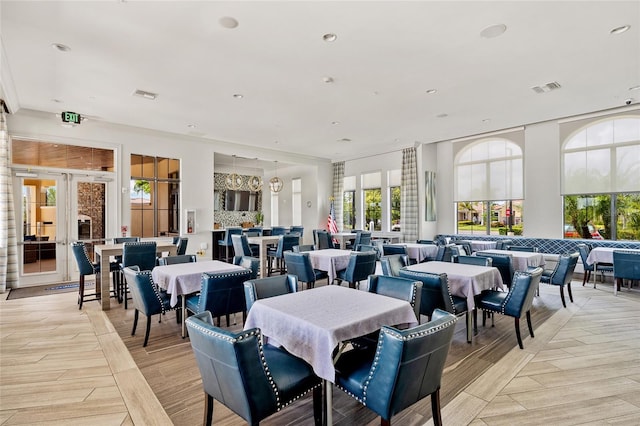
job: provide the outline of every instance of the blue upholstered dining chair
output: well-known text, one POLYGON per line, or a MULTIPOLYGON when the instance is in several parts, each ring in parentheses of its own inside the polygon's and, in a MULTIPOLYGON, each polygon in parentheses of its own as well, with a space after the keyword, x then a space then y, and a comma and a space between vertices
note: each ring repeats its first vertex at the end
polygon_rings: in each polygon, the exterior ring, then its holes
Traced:
POLYGON ((302 252, 312 251, 316 250, 315 245, 311 244, 301 244, 299 245, 293 246, 292 251, 297 253, 302 252))
POLYGON ((259 257, 259 246, 251 247, 248 241, 248 237, 244 234, 235 234, 231 236, 233 245, 234 253, 235 256, 240 256, 259 257))
POLYGON ((292 252, 285 252, 284 257, 287 268, 287 273, 293 275, 297 276, 299 282, 307 284, 307 288, 313 288, 317 280, 328 279, 328 272, 312 268, 313 267, 308 253, 292 252))
MULTIPOLYGON (((79 273, 79 285, 78 302, 79 309, 82 309, 83 303, 87 301, 99 300, 97 289, 101 284, 100 281, 100 264, 91 262, 84 242, 78 241, 71 244, 72 251, 75 258, 79 273), (96 291, 92 293, 85 293, 85 277, 88 275, 95 275, 96 285, 96 291)), ((114 274, 114 287, 116 283, 115 274, 119 274, 119 268, 116 264, 116 268, 111 270, 114 274)), ((114 288, 114 293, 117 298, 117 288, 114 288)))
POLYGON ((509 239, 502 239, 496 241, 496 249, 501 250, 506 250, 509 246, 513 245, 513 240, 509 239))
POLYGON ((512 284, 508 292, 493 290, 484 290, 478 298, 477 307, 483 310, 483 327, 485 324, 487 314, 499 313, 503 315, 510 316, 514 318, 517 341, 521 350, 523 347, 519 324, 521 316, 526 315, 527 322, 531 338, 535 337, 531 321, 530 310, 539 284, 543 269, 539 267, 526 271, 517 271, 514 276, 512 284))
MULTIPOLYGON (((579 243, 577 246, 579 252, 583 267, 584 272, 582 285, 584 286, 586 282, 588 282, 594 269, 594 264, 588 264, 587 261, 589 254, 593 247, 589 244, 579 243)), ((602 279, 604 282, 604 272, 613 272, 613 264, 603 263, 598 263, 597 267, 597 271, 601 272, 602 279)), ((594 289, 595 287, 595 280, 594 282, 594 289)))
POLYGON ((267 254, 268 256, 268 275, 271 275, 274 259, 279 265, 280 274, 284 273, 285 269, 286 262, 284 258, 284 252, 292 251, 294 246, 299 245, 300 241, 300 238, 298 234, 288 234, 280 236, 278 243, 275 249, 269 249, 267 254))
POLYGON ((500 272, 503 283, 510 288, 514 274, 513 258, 511 254, 500 254, 496 253, 486 252, 479 251, 474 254, 478 257, 487 257, 492 259, 492 266, 497 268, 500 272))
POLYGON ((375 273, 376 265, 376 252, 370 251, 363 252, 352 252, 346 269, 337 272, 337 279, 348 282, 350 288, 359 288, 360 281, 366 280, 371 275, 375 273))
MULTIPOLYGON (((156 265, 156 242, 152 241, 146 241, 142 242, 125 242, 123 245, 123 251, 121 267, 123 271, 125 267, 136 266, 142 271, 151 271, 156 265)), ((126 310, 128 307, 128 284, 125 276, 120 289, 122 297, 124 301, 124 306, 126 310)))
POLYGON ((380 416, 382 425, 390 425, 392 416, 430 395, 434 425, 441 425, 440 395, 441 381, 443 371, 455 328, 456 316, 436 309, 430 322, 413 328, 402 330, 387 326, 382 326, 375 352, 368 348, 356 349, 343 353, 336 363, 336 386, 380 416))
POLYGON ((186 322, 189 332, 191 344, 201 375, 205 398, 204 425, 212 425, 214 402, 216 400, 244 419, 250 425, 257 425, 262 420, 293 403, 309 391, 313 391, 313 412, 315 425, 320 426, 322 422, 322 394, 321 381, 313 372, 311 366, 304 361, 275 346, 263 343, 260 329, 255 328, 234 333, 214 326, 212 316, 208 311, 188 318, 186 322))
MULTIPOLYGON (((467 342, 471 344, 473 330, 475 330, 473 312, 469 310, 466 298, 454 295, 452 295, 448 284, 448 278, 445 273, 439 274, 402 269, 398 276, 413 280, 420 280, 423 284, 421 293, 420 308, 420 314, 426 316, 429 320, 436 309, 441 309, 457 316, 465 315, 466 319, 466 326, 467 342)), ((418 317, 419 322, 421 317, 418 317)))
POLYGON ((246 308, 243 283, 251 278, 251 271, 246 268, 240 271, 212 273, 203 273, 201 280, 201 289, 199 294, 187 296, 186 303, 186 307, 187 311, 197 314, 208 311, 218 319, 219 326, 221 316, 225 314, 227 327, 230 325, 230 314, 234 313, 242 312, 243 316, 243 323, 246 318, 246 308))
POLYGON ((304 232, 304 227, 302 226, 291 226, 290 231, 290 233, 297 233, 300 237, 302 240, 304 232))
POLYGON ((247 309, 248 313, 256 300, 297 292, 298 280, 297 276, 289 274, 285 274, 276 276, 257 279, 252 279, 244 282, 244 292, 245 302, 247 309))
POLYGON ((251 271, 251 275, 250 278, 253 279, 257 278, 259 273, 260 262, 258 258, 247 256, 234 256, 233 261, 233 265, 241 266, 251 271))
POLYGON ((622 285, 624 280, 629 280, 629 288, 631 288, 632 282, 637 282, 640 278, 640 253, 636 252, 620 250, 613 250, 613 263, 615 284, 619 290, 622 285))
POLYGON ((529 246, 519 246, 511 245, 506 248, 506 249, 510 251, 530 252, 538 252, 538 251, 537 247, 529 246))
POLYGON ((177 242, 176 245, 177 249, 176 250, 176 254, 179 255, 185 255, 188 244, 188 237, 180 237, 177 242))
POLYGON ((453 256, 451 260, 455 263, 466 264, 481 266, 492 266, 492 257, 474 256, 461 255, 459 256, 453 256))
POLYGON ((238 227, 229 227, 225 229, 225 230, 223 239, 218 241, 218 246, 224 248, 224 257, 223 255, 223 251, 219 249, 220 255, 219 260, 222 260, 226 262, 230 261, 232 257, 229 252, 229 248, 233 248, 233 242, 231 236, 234 235, 238 235, 242 234, 242 228, 238 227))
POLYGON ((408 255, 404 254, 390 254, 392 255, 382 256, 380 259, 383 274, 389 276, 399 276, 400 269, 404 268, 410 264, 408 255))
POLYGON ((157 257, 157 263, 159 266, 163 266, 176 264, 187 263, 192 263, 197 262, 196 255, 188 255, 184 254, 180 255, 161 257, 157 257))
MULTIPOLYGON (((160 289, 153 281, 150 270, 140 271, 136 265, 123 268, 123 273, 130 289, 131 294, 135 311, 133 325, 131 335, 135 335, 139 314, 141 311, 147 318, 146 328, 143 347, 147 347, 150 332, 151 320, 152 315, 158 314, 162 315, 174 309, 170 305, 170 296, 165 291, 160 289)), ((180 322, 180 316, 179 311, 176 311, 176 316, 177 322, 180 322)))
POLYGON ((320 229, 313 230, 314 238, 314 244, 318 250, 331 249, 335 248, 332 240, 331 235, 328 231, 320 229))
POLYGON ((570 300, 573 304, 573 300, 571 288, 571 282, 578 259, 579 255, 578 252, 560 256, 555 268, 552 272, 548 273, 544 270, 541 276, 540 282, 543 283, 559 286, 560 293, 562 304, 566 309, 566 305, 563 288, 566 286, 570 300))
POLYGON ((271 230, 271 235, 273 236, 277 236, 284 235, 287 233, 287 229, 285 227, 279 226, 273 226, 271 230))

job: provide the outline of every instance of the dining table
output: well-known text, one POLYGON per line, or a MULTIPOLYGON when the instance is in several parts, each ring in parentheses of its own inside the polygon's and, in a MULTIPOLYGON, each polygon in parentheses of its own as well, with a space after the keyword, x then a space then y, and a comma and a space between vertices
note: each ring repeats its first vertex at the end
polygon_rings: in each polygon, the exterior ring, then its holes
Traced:
POLYGON ((280 236, 276 235, 274 236, 248 236, 246 241, 250 244, 255 244, 259 246, 260 275, 261 278, 267 277, 268 273, 267 269, 268 265, 268 258, 267 254, 269 246, 273 245, 278 243, 280 236))
POLYGON ((475 307, 475 296, 479 295, 483 290, 496 289, 504 289, 504 284, 498 268, 475 265, 437 261, 431 261, 408 266, 405 269, 420 272, 425 272, 437 274, 447 273, 449 287, 452 294, 457 296, 466 298, 467 302, 467 310, 472 311, 475 307))
POLYGON ((331 234, 332 238, 338 241, 338 248, 341 249, 345 249, 346 247, 347 241, 355 240, 355 239, 357 235, 356 233, 348 232, 340 232, 338 233, 333 233, 331 234))
POLYGON ((526 271, 530 267, 544 267, 545 263, 545 258, 543 253, 537 252, 528 252, 494 249, 487 250, 482 250, 481 253, 489 253, 505 255, 512 255, 513 265, 515 271, 526 271))
POLYGON ((153 280, 160 288, 165 289, 170 296, 170 304, 172 307, 177 305, 179 296, 181 296, 182 304, 182 337, 185 337, 186 302, 186 295, 199 292, 201 288, 201 278, 203 273, 209 273, 230 272, 244 269, 243 267, 217 260, 206 260, 208 261, 183 263, 160 266, 156 266, 152 271, 152 276, 153 280))
POLYGON ((418 321, 409 302, 377 294, 335 285, 329 285, 298 292, 258 300, 251 306, 243 329, 259 328, 268 343, 281 346, 292 354, 305 360, 311 365, 314 371, 323 381, 325 392, 325 418, 328 425, 332 425, 332 385, 335 381, 335 364, 346 342, 357 337, 366 335, 380 329, 384 325, 393 325, 406 324, 410 327, 418 325, 418 321))
POLYGON ((309 254, 310 261, 314 269, 316 269, 327 272, 328 276, 328 281, 331 285, 335 279, 339 271, 346 269, 350 259, 350 257, 353 252, 351 250, 335 249, 324 249, 322 250, 315 250, 304 252, 309 254))
POLYGON ((409 258, 414 260, 418 263, 422 262, 429 259, 435 259, 438 251, 438 246, 434 244, 408 243, 393 243, 388 245, 397 246, 405 246, 408 254, 409 258))
POLYGON ((473 252, 486 250, 495 249, 497 245, 497 241, 479 240, 469 240, 469 242, 473 251, 473 252))
MULTIPOLYGON (((99 292, 101 296, 101 306, 102 310, 109 310, 110 308, 109 286, 110 278, 110 256, 121 256, 123 253, 123 244, 98 244, 94 246, 94 253, 100 265, 100 278, 101 283, 106 283, 106 285, 101 285, 100 289, 96 288, 96 292, 99 292)), ((156 241, 156 248, 157 254, 161 256, 164 253, 169 253, 169 255, 176 255, 177 251, 177 246, 170 241, 156 241)))
MULTIPOLYGON (((613 264, 613 251, 618 250, 640 253, 640 249, 630 249, 618 247, 594 247, 590 252, 585 262, 589 265, 594 265, 593 276, 594 274, 594 289, 596 284, 597 267, 598 263, 613 264)), ((614 282, 613 289, 614 287, 614 295, 618 294, 617 293, 617 286, 614 282)))

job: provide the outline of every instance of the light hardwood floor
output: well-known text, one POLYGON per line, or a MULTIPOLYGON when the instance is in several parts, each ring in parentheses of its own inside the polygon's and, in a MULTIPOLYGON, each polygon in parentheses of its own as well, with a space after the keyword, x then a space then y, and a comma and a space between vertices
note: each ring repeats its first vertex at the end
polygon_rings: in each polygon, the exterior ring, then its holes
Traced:
MULTIPOLYGON (((199 374, 188 341, 179 338, 179 328, 172 313, 152 323, 149 346, 142 348, 145 321, 142 317, 136 336, 130 336, 133 309, 125 310, 112 301, 112 309, 104 314, 95 302, 86 303, 82 311, 77 311, 75 292, 57 295, 0 301, 0 424, 131 425, 196 425, 202 422, 203 397, 199 374)), ((640 424, 640 292, 623 290, 614 298, 611 285, 583 286, 574 280, 574 303, 562 309, 556 287, 542 285, 533 310, 535 338, 525 337, 523 351, 516 347, 512 318, 496 317, 496 327, 480 327, 472 345, 466 344, 463 321, 459 321, 443 378, 442 390, 443 418, 446 425, 559 424, 640 424)), ((334 393, 334 420, 337 425, 378 425, 380 419, 336 389, 334 393)), ((264 425, 312 424, 310 397, 265 420, 264 425)), ((394 424, 417 425, 430 423, 430 403, 428 397, 394 417, 394 424)), ((244 421, 217 402, 214 417, 216 425, 242 425, 244 421)), ((230 328, 241 329, 239 322, 230 328)))

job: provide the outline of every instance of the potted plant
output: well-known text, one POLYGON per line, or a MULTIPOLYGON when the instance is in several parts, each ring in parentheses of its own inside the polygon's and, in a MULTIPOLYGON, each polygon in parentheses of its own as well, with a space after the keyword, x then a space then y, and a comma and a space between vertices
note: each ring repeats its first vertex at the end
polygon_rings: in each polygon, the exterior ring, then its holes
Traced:
POLYGON ((256 221, 258 226, 262 226, 264 218, 264 216, 262 212, 261 211, 257 211, 255 217, 256 221))

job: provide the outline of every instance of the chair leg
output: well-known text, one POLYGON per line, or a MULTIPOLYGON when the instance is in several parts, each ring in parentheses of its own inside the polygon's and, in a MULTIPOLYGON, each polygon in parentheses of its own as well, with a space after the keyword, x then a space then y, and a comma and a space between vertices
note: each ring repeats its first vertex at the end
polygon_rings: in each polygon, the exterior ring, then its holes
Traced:
POLYGON ((534 333, 531 320, 530 311, 527 311, 526 314, 527 321, 530 334, 530 335, 533 339, 534 336, 535 338, 534 333))
POLYGON ((322 411, 323 405, 322 390, 322 386, 318 386, 313 389, 313 404, 314 422, 315 426, 322 426, 322 411))
POLYGON ((561 285, 560 284, 559 288, 561 299, 564 308, 565 307, 566 309, 566 304, 564 295, 563 286, 561 285))
POLYGON ((515 327, 516 335, 519 347, 521 348, 519 349, 523 349, 523 345, 521 336, 519 322, 519 318, 517 317, 515 317, 515 327))
POLYGON ((571 282, 568 282, 567 285, 567 289, 570 301, 573 303, 573 298, 571 288, 571 282))
POLYGON ((147 345, 150 332, 151 322, 151 315, 148 315, 147 318, 146 329, 145 336, 144 340, 143 347, 146 347, 147 345))
POLYGON ((131 336, 135 335, 136 327, 137 329, 137 324, 139 316, 139 312, 136 308, 134 314, 134 318, 132 330, 131 336))
POLYGON ((466 324, 467 338, 467 342, 470 343, 472 342, 472 331, 473 327, 472 320, 472 315, 468 310, 466 313, 466 324))
POLYGON ((435 426, 442 426, 441 410, 440 403, 439 387, 431 395, 432 419, 435 426))
POLYGON ((84 297, 85 280, 85 276, 84 275, 80 275, 79 282, 79 288, 78 299, 79 309, 81 310, 82 308, 84 297))
POLYGON ((213 397, 205 392, 205 400, 204 421, 204 425, 209 426, 213 425, 212 424, 214 401, 213 397))

